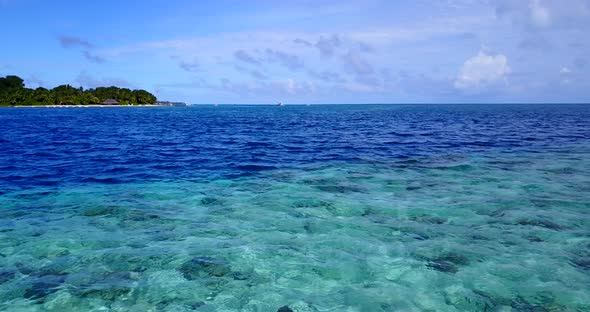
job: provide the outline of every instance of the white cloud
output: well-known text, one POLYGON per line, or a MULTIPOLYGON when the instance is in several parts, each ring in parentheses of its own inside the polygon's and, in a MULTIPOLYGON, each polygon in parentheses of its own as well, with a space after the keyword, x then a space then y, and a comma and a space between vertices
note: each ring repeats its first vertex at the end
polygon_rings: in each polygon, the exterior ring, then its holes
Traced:
POLYGON ((349 51, 342 59, 345 64, 345 68, 349 71, 358 76, 362 76, 369 75, 374 73, 374 69, 358 52, 354 51, 349 51))
POLYGON ((560 70, 561 85, 562 84, 569 84, 573 82, 575 77, 574 78, 574 74, 571 69, 565 66, 562 66, 560 70))
POLYGON ((77 84, 86 88, 106 87, 113 86, 125 87, 130 88, 134 88, 134 85, 128 81, 124 79, 116 78, 97 78, 92 76, 85 72, 81 72, 78 76, 75 81, 77 84))
POLYGON ((292 78, 281 80, 264 81, 257 79, 246 81, 241 81, 235 82, 225 78, 221 80, 220 84, 205 84, 200 87, 222 91, 228 93, 239 95, 263 95, 267 97, 281 98, 285 97, 289 98, 308 95, 316 92, 316 87, 313 83, 305 81, 298 81, 292 78))
POLYGON ((531 0, 529 7, 530 8, 531 20, 534 25, 538 27, 548 27, 551 22, 551 16, 550 12, 548 8, 541 5, 540 0, 531 0))
POLYGON ((492 2, 495 6, 496 16, 501 19, 505 19, 509 21, 514 25, 522 26, 527 31, 551 30, 560 29, 587 29, 590 24, 588 18, 590 15, 590 2, 587 0, 524 0, 496 0, 492 2))
POLYGON ((465 61, 454 83, 455 88, 466 91, 476 91, 496 85, 499 82, 505 81, 506 76, 510 74, 511 70, 508 64, 508 60, 506 56, 501 54, 493 55, 489 55, 482 51, 480 51, 477 55, 465 61))

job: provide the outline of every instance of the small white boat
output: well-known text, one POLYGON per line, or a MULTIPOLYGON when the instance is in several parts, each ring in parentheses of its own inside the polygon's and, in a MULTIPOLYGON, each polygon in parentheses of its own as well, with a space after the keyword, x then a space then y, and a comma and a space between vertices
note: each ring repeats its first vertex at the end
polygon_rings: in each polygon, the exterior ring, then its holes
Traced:
POLYGON ((285 105, 281 102, 279 102, 275 105, 279 106, 283 106, 285 105))

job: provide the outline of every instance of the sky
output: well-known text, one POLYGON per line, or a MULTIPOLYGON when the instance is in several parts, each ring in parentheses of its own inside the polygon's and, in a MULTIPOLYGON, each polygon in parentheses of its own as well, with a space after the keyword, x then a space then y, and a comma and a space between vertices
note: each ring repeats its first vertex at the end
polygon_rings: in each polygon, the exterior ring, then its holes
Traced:
POLYGON ((121 87, 147 89, 161 100, 182 101, 189 103, 263 104, 281 101, 287 104, 374 103, 590 103, 590 0, 283 0, 227 0, 205 1, 181 0, 110 0, 94 1, 0 0, 0 76, 13 74, 22 77, 28 87, 54 87, 63 83, 86 88, 115 85, 121 87))

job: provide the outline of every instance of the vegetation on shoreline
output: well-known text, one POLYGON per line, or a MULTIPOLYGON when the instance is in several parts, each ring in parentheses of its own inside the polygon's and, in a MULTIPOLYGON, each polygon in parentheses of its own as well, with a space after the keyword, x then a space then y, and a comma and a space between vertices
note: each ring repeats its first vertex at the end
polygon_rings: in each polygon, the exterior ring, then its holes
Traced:
POLYGON ((76 88, 69 85, 61 85, 52 89, 48 89, 41 87, 34 89, 25 87, 24 80, 17 76, 10 75, 3 78, 0 77, 0 106, 27 106, 50 105, 81 105, 100 104, 107 100, 112 99, 117 101, 122 105, 137 105, 154 104, 158 101, 154 95, 144 90, 133 90, 126 88, 119 88, 114 86, 108 87, 100 87, 88 89, 76 88))

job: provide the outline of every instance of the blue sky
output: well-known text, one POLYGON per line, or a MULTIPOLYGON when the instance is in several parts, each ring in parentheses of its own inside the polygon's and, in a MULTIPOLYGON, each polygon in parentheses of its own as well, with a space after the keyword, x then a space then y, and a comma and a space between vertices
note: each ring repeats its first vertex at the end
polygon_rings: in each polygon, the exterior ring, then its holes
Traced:
POLYGON ((590 0, 376 0, 272 1, 268 0, 166 1, 111 0, 91 1, 0 0, 0 24, 2 31, 0 54, 0 75, 15 74, 24 78, 29 87, 52 87, 64 83, 87 87, 113 85, 146 89, 156 94, 159 99, 203 103, 271 103, 277 101, 288 103, 450 103, 557 102, 590 102, 590 0))

